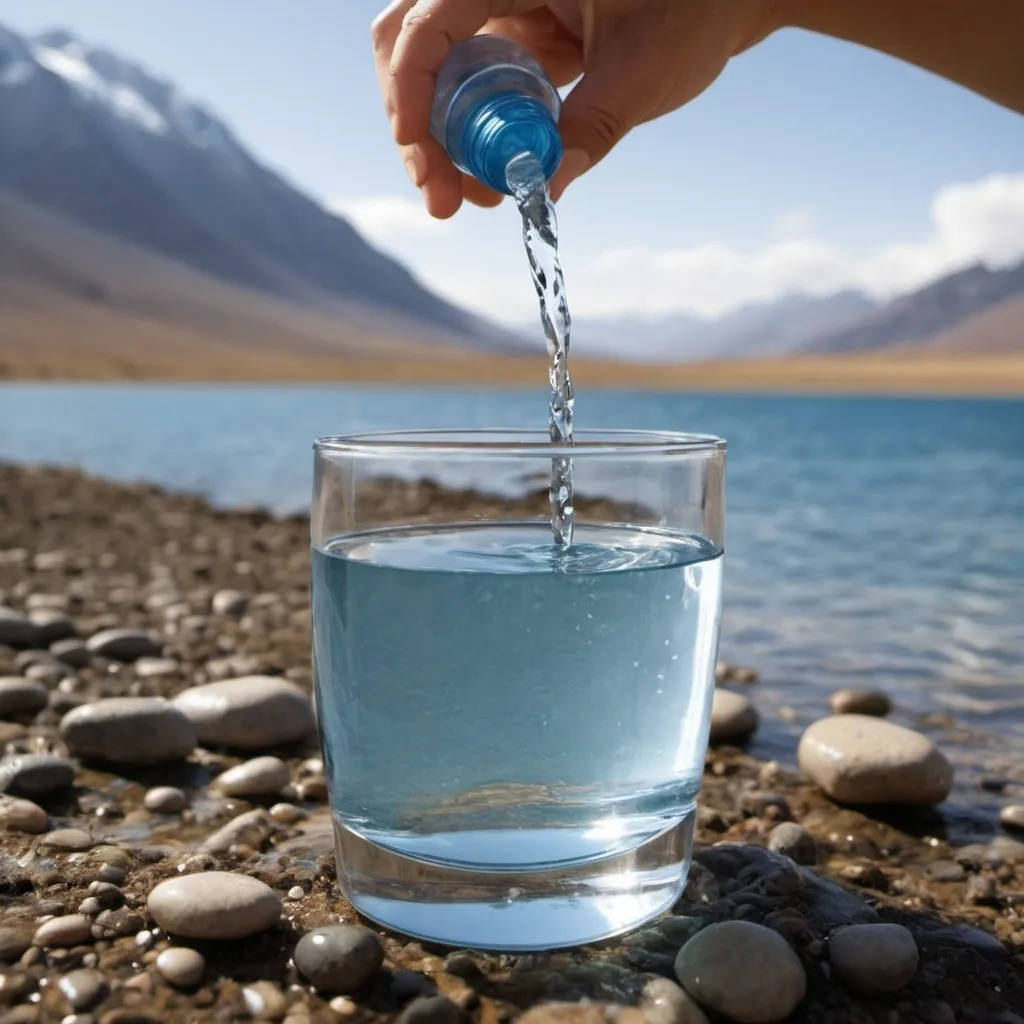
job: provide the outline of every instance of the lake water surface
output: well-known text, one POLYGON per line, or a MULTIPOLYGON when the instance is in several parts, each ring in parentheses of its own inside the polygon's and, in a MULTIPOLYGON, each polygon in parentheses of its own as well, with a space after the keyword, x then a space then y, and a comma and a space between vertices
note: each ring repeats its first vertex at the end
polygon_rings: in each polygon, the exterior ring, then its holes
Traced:
MULTIPOLYGON (((716 433, 728 440, 726 582, 723 658, 758 668, 763 681, 754 694, 766 715, 758 752, 791 756, 794 737, 805 723, 825 712, 828 692, 843 685, 883 688, 898 702, 897 720, 924 723, 959 760, 997 772, 1003 760, 1024 747, 1024 401, 714 396, 585 392, 578 398, 579 427, 666 429, 716 433)), ((220 505, 259 504, 286 512, 308 507, 314 436, 378 429, 493 426, 544 427, 547 396, 543 391, 342 388, 11 385, 0 387, 0 460, 71 465, 119 480, 147 479, 174 489, 203 493, 220 505)))

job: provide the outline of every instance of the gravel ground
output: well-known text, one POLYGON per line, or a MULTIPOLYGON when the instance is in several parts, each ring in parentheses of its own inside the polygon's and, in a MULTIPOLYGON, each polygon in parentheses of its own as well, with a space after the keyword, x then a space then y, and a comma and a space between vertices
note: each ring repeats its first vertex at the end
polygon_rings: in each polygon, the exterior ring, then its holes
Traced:
MULTIPOLYGON (((757 726, 755 672, 722 666, 716 742, 707 759, 694 867, 684 896, 668 915, 626 938, 554 955, 508 956, 426 947, 362 921, 336 890, 326 790, 309 699, 308 521, 251 510, 227 512, 149 487, 116 485, 71 472, 0 467, 0 625, 0 1023, 282 1020, 291 1023, 400 1019, 403 1024, 488 1024, 520 1018, 531 1024, 692 1024, 703 1021, 965 1024, 1024 1024, 1024 860, 1022 788, 1010 779, 985 781, 1010 811, 971 842, 946 831, 953 808, 842 808, 792 767, 756 761, 735 744, 757 726)), ((841 775, 817 780, 836 797, 877 783, 869 743, 882 744, 903 798, 941 799, 948 763, 916 734, 877 734, 858 717, 867 747, 849 752, 841 775)), ((391 485, 368 496, 381 510, 412 509, 429 519, 447 500, 433 484, 391 485)), ((846 697, 837 710, 885 712, 884 700, 846 697)), ((813 735, 799 759, 811 777, 817 773, 813 735)))

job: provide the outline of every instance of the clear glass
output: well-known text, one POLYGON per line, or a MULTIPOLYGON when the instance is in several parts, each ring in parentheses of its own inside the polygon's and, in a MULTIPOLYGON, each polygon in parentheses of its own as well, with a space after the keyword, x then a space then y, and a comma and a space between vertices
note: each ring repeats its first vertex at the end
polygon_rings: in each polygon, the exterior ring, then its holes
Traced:
POLYGON ((339 881, 350 902, 369 919, 414 937, 460 947, 525 950, 575 945, 630 930, 674 904, 685 882, 708 734, 721 611, 725 443, 716 438, 682 434, 581 431, 573 447, 553 445, 541 431, 399 433, 323 439, 316 443, 312 527, 312 593, 316 704, 334 821, 339 881), (556 547, 550 531, 548 485, 553 458, 572 456, 575 479, 575 541, 569 550, 556 547))

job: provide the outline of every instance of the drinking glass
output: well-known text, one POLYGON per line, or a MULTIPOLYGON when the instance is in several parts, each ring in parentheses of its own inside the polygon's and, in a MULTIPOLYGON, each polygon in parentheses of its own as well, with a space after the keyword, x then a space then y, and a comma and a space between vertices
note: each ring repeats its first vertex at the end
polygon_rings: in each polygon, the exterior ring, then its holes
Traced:
POLYGON ((580 944, 631 929, 673 905, 685 884, 709 727, 721 610, 725 442, 703 435, 620 431, 581 431, 572 447, 555 445, 541 431, 414 431, 317 440, 312 521, 312 597, 316 706, 333 816, 339 885, 355 909, 380 924, 421 939, 479 949, 528 950, 580 944), (569 548, 554 543, 548 490, 554 460, 572 458, 575 535, 569 548))

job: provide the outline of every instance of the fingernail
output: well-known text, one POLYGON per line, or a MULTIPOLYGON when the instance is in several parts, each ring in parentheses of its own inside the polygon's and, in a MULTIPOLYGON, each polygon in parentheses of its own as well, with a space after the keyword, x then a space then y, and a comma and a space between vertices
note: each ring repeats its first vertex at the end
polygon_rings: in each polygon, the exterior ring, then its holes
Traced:
POLYGON ((557 199, 571 183, 588 170, 591 165, 591 159, 588 153, 581 149, 572 149, 565 152, 558 169, 553 177, 551 187, 553 197, 557 199))
POLYGON ((415 187, 419 189, 423 185, 425 178, 423 171, 423 163, 420 152, 418 147, 411 147, 407 153, 404 161, 406 169, 410 179, 415 187))

